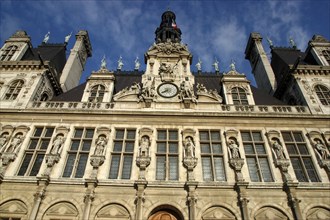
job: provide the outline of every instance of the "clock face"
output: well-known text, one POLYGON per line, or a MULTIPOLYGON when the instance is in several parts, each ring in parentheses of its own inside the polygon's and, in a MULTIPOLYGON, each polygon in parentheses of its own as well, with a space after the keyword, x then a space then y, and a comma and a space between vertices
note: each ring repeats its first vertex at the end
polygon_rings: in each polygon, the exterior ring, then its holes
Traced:
POLYGON ((173 97, 178 93, 178 89, 177 86, 171 83, 163 83, 165 84, 161 84, 158 88, 158 94, 163 97, 169 98, 173 97))

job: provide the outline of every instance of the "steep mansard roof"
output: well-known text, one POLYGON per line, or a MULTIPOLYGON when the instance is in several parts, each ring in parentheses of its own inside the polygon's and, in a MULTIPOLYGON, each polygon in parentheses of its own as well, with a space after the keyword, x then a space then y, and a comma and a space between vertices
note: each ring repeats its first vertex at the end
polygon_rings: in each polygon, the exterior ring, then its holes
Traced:
MULTIPOLYGON (((131 86, 134 82, 141 83, 141 77, 143 72, 133 72, 126 71, 124 72, 115 72, 115 89, 114 93, 116 93, 127 87, 131 86)), ((200 75, 195 75, 195 90, 197 83, 202 84, 209 90, 214 89, 221 93, 221 85, 220 81, 223 75, 209 74, 205 74, 201 73, 200 75)), ((86 84, 86 82, 58 96, 54 97, 51 101, 77 102, 80 102, 82 98, 86 84)), ((251 85, 251 90, 252 90, 256 106, 257 105, 285 105, 284 103, 277 99, 271 96, 252 86, 251 85)))

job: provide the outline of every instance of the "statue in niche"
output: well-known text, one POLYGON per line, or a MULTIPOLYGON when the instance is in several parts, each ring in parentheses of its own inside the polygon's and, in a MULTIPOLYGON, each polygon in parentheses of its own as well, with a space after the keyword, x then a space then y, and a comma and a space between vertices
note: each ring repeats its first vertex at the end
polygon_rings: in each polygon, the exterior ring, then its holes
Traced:
POLYGON ((239 146, 237 144, 235 140, 231 139, 228 143, 228 146, 231 151, 232 160, 233 159, 241 158, 240 157, 239 146))
POLYGON ((17 133, 13 139, 12 140, 9 146, 7 147, 6 152, 11 153, 17 153, 19 149, 20 144, 22 143, 22 139, 23 139, 22 133, 17 133))
POLYGON ((275 151, 276 157, 278 159, 285 159, 284 150, 282 145, 281 145, 279 140, 275 138, 273 140, 272 146, 275 151))
POLYGON ((51 152, 51 154, 55 155, 60 153, 62 148, 62 146, 64 142, 64 138, 62 134, 61 134, 57 135, 57 136, 53 142, 51 152))
POLYGON ((0 153, 4 151, 5 149, 5 145, 7 144, 8 138, 8 133, 3 133, 0 138, 0 153))
POLYGON ((139 149, 139 156, 142 157, 148 157, 149 155, 149 150, 150 142, 149 137, 145 135, 146 136, 142 136, 141 139, 139 149))
POLYGON ((329 157, 329 153, 325 145, 323 144, 322 143, 319 139, 315 139, 314 147, 317 151, 319 154, 321 159, 323 160, 327 160, 329 157))
POLYGON ((105 151, 105 147, 107 143, 106 137, 103 135, 101 135, 97 138, 96 143, 96 147, 94 152, 94 156, 95 155, 101 156, 104 155, 105 151))
POLYGON ((195 145, 194 145, 192 137, 189 136, 185 138, 184 145, 184 157, 187 158, 195 158, 195 145))

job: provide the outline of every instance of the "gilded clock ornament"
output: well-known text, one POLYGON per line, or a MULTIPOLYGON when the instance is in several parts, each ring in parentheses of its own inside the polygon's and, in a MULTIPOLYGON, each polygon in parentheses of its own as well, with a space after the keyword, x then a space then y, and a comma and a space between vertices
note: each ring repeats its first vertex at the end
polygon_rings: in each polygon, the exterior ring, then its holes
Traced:
POLYGON ((176 85, 171 83, 163 83, 165 84, 161 84, 158 88, 158 94, 163 97, 168 98, 174 97, 178 93, 178 89, 176 85))

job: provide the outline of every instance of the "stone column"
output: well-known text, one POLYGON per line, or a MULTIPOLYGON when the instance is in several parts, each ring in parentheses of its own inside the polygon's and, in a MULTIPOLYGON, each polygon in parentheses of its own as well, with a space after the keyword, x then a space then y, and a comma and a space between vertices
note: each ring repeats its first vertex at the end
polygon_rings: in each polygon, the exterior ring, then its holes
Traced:
POLYGON ((243 220, 249 220, 248 204, 249 200, 247 196, 246 187, 247 189, 248 183, 246 182, 237 182, 235 185, 235 190, 237 191, 238 195, 238 202, 240 206, 242 217, 243 220))
POLYGON ((142 212, 143 214, 143 204, 145 200, 144 195, 144 191, 147 185, 147 181, 143 180, 137 180, 136 182, 135 180, 135 185, 137 192, 136 191, 136 196, 135 200, 136 208, 135 219, 143 220, 142 212))
POLYGON ((197 197, 195 192, 198 185, 198 182, 194 181, 187 181, 186 185, 188 193, 187 200, 187 201, 189 208, 189 220, 195 220, 196 218, 196 207, 197 197))
POLYGON ((34 195, 34 203, 30 216, 29 215, 29 220, 36 220, 37 218, 39 208, 41 203, 45 196, 47 185, 48 187, 49 182, 49 178, 47 177, 37 177, 38 179, 37 184, 38 182, 38 186, 37 191, 34 195))
POLYGON ((85 185, 86 189, 84 199, 83 201, 84 203, 83 220, 89 220, 90 218, 90 216, 89 216, 92 203, 94 199, 94 195, 95 193, 94 191, 97 186, 98 181, 97 181, 96 177, 95 179, 86 179, 85 181, 85 185))
POLYGON ((292 210, 294 217, 295 220, 299 220, 303 219, 302 214, 299 203, 302 201, 298 199, 296 195, 296 188, 298 185, 298 183, 297 183, 288 182, 284 184, 284 191, 287 193, 288 203, 292 210))

